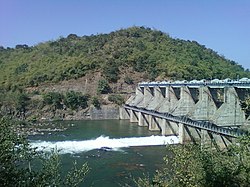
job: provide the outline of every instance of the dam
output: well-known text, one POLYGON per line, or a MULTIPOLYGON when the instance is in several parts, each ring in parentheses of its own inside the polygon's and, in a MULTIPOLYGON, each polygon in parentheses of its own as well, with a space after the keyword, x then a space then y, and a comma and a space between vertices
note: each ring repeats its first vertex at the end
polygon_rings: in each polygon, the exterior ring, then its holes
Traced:
POLYGON ((175 135, 179 137, 180 143, 186 143, 190 142, 195 143, 199 143, 202 145, 210 145, 217 148, 225 148, 238 137, 244 135, 244 131, 241 129, 249 129, 250 125, 250 117, 242 108, 241 104, 245 99, 249 97, 250 89, 250 81, 246 81, 242 82, 238 81, 203 81, 183 82, 184 81, 167 82, 145 82, 139 83, 134 95, 129 98, 124 106, 120 108, 120 119, 128 119, 132 123, 138 123, 139 126, 148 126, 148 129, 152 131, 160 131, 162 135, 175 135))

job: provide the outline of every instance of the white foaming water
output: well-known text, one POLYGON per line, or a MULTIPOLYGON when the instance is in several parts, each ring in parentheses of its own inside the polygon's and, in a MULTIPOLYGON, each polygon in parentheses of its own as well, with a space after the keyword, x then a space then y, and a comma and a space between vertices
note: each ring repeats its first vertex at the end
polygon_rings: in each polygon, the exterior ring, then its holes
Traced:
POLYGON ((52 151, 50 150, 55 149, 59 150, 59 153, 62 154, 71 153, 71 154, 89 151, 94 149, 109 148, 113 150, 117 150, 120 148, 136 146, 147 146, 158 145, 175 144, 179 143, 178 137, 174 136, 161 136, 139 137, 131 137, 127 138, 111 139, 108 137, 101 136, 97 138, 92 140, 76 141, 61 141, 55 142, 39 141, 35 141, 30 143, 32 148, 37 148, 38 151, 52 151))

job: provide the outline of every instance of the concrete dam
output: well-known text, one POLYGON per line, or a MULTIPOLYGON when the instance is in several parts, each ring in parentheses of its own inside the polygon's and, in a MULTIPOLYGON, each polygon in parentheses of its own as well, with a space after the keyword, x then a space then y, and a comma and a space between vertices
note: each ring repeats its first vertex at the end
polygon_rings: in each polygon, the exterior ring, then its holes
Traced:
POLYGON ((188 143, 186 142, 199 143, 202 145, 210 145, 217 148, 224 148, 234 141, 236 137, 244 135, 244 133, 241 129, 249 129, 250 125, 250 117, 242 110, 241 103, 250 95, 250 82, 180 82, 181 81, 172 83, 166 82, 139 83, 134 95, 129 98, 124 106, 120 108, 120 119, 128 119, 132 123, 138 123, 139 126, 147 126, 152 131, 161 131, 162 135, 175 135, 179 137, 180 143, 188 143))

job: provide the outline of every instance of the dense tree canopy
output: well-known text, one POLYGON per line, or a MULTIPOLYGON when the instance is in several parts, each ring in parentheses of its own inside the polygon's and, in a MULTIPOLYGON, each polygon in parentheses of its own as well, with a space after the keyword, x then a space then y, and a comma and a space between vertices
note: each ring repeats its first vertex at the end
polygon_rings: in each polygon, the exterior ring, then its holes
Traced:
POLYGON ((73 78, 77 79, 92 70, 101 71, 108 81, 115 82, 119 77, 119 72, 122 68, 133 67, 134 71, 145 72, 148 76, 147 78, 152 80, 160 75, 163 78, 182 79, 225 78, 250 77, 250 73, 235 62, 226 59, 218 54, 214 51, 194 41, 188 41, 172 38, 168 35, 160 31, 142 27, 130 27, 132 28, 123 29, 107 34, 102 34, 80 37, 74 34, 70 34, 66 39, 62 37, 55 41, 50 41, 36 45, 37 46, 18 45, 14 48, 1 48, 0 53, 0 66, 1 70, 0 79, 0 86, 9 89, 15 85, 34 86, 44 82, 56 82, 73 78))

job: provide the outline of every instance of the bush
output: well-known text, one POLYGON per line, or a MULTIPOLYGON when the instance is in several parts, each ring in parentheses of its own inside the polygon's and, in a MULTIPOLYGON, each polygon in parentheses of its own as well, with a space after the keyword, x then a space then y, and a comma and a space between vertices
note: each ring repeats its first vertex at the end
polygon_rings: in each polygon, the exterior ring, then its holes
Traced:
POLYGON ((127 76, 124 78, 124 82, 130 85, 131 84, 133 84, 133 79, 127 76))
POLYGON ((98 81, 97 93, 104 94, 106 94, 110 92, 111 90, 111 89, 109 85, 107 80, 103 79, 98 81))
POLYGON ((27 94, 23 93, 19 93, 17 96, 16 101, 17 102, 16 105, 16 110, 20 112, 26 112, 26 108, 28 104, 28 102, 30 99, 27 94))
POLYGON ((108 100, 118 105, 122 105, 124 103, 124 99, 121 95, 117 95, 113 94, 108 96, 108 100))
POLYGON ((88 103, 88 96, 86 95, 82 95, 82 94, 78 92, 70 91, 71 92, 67 92, 65 96, 64 102, 67 107, 73 110, 77 109, 78 107, 87 108, 88 106, 87 101, 88 103))
POLYGON ((110 65, 105 66, 104 72, 103 72, 105 76, 109 82, 117 82, 119 73, 119 70, 117 66, 118 65, 112 64, 110 65))
POLYGON ((63 95, 57 92, 49 92, 43 95, 43 99, 45 104, 52 105, 55 109, 59 109, 63 107, 62 106, 63 95))
POLYGON ((242 100, 240 104, 242 109, 245 113, 245 114, 247 118, 250 114, 250 96, 248 96, 243 102, 242 100))
POLYGON ((101 104, 100 103, 99 99, 97 97, 93 97, 92 99, 92 103, 95 108, 99 109, 101 104))

